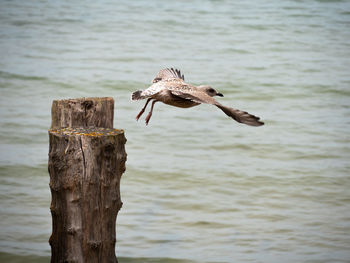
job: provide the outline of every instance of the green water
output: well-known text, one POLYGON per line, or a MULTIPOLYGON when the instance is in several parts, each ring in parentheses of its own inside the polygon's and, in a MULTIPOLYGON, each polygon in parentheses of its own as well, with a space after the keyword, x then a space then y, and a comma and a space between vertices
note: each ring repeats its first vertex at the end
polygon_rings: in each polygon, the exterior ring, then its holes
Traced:
POLYGON ((50 108, 53 99, 100 96, 113 96, 115 100, 115 127, 125 129, 127 140, 127 168, 121 183, 123 207, 118 215, 116 255, 121 262, 348 262, 350 258, 350 7, 350 1, 178 1, 102 1, 92 2, 70 1, 0 1, 0 262, 48 262, 50 257, 49 237, 51 233, 50 196, 47 167, 48 140, 47 131, 50 125, 50 108), (132 91, 147 88, 159 69, 165 67, 176 67, 181 69, 189 83, 210 85, 226 96, 219 99, 222 104, 241 109, 261 117, 266 126, 256 128, 237 124, 215 107, 204 105, 188 109, 179 109, 157 103, 150 124, 146 127, 142 117, 138 123, 134 119, 144 103, 129 101, 132 91))

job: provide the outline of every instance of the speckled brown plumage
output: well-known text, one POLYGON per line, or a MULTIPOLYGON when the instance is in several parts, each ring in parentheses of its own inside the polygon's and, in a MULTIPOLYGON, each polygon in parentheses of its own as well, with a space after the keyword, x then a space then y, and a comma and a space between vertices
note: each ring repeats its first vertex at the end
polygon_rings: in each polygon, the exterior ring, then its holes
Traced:
POLYGON ((214 105, 223 111, 228 116, 239 122, 252 126, 260 126, 265 124, 258 119, 261 119, 247 112, 225 106, 221 104, 212 97, 217 96, 224 96, 209 86, 202 85, 200 86, 196 86, 189 84, 184 81, 184 75, 181 75, 180 70, 167 68, 159 71, 158 73, 152 82, 153 83, 150 87, 143 91, 136 91, 131 95, 132 100, 138 100, 147 99, 146 103, 139 113, 136 117, 137 121, 144 112, 149 102, 152 102, 151 109, 146 118, 146 125, 148 124, 153 112, 154 104, 159 101, 172 106, 183 108, 193 107, 203 103, 214 105))

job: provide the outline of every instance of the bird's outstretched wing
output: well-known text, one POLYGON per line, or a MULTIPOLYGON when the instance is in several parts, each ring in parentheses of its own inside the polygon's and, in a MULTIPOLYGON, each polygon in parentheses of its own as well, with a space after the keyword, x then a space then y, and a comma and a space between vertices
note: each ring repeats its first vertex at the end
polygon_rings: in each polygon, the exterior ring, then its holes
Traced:
POLYGON ((152 83, 154 83, 158 82, 162 80, 168 79, 172 79, 176 78, 180 79, 184 81, 184 77, 183 73, 182 76, 180 70, 172 68, 166 68, 161 70, 160 70, 156 76, 153 80, 152 83))
POLYGON ((260 126, 264 125, 264 122, 261 122, 259 117, 253 115, 248 113, 248 112, 243 111, 229 107, 224 106, 220 104, 215 104, 215 106, 216 106, 222 110, 226 115, 232 118, 237 121, 237 122, 246 124, 252 126, 260 126))
POLYGON ((223 105, 218 102, 212 97, 203 92, 195 91, 190 93, 186 93, 181 91, 171 91, 172 94, 181 98, 191 100, 198 103, 203 103, 210 104, 214 105, 220 109, 228 116, 232 118, 237 122, 252 126, 260 126, 264 125, 264 123, 260 121, 259 122, 260 118, 251 114, 247 112, 236 109, 229 107, 227 107, 223 105))
POLYGON ((173 95, 180 97, 184 99, 187 99, 197 103, 201 103, 212 104, 218 103, 214 98, 206 94, 206 93, 194 90, 193 91, 179 90, 173 89, 175 90, 170 90, 173 95))

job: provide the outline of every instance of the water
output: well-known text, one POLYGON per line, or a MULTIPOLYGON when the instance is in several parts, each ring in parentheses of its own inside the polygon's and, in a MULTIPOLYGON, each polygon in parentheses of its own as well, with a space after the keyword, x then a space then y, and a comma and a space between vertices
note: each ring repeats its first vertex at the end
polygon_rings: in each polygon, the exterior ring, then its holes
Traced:
POLYGON ((47 168, 48 139, 47 130, 50 125, 50 108, 53 99, 99 96, 113 96, 116 101, 115 127, 125 129, 127 138, 127 170, 122 179, 121 188, 124 205, 118 216, 116 252, 120 262, 172 262, 350 262, 350 74, 350 1, 179 1, 169 2, 153 0, 149 1, 0 1, 0 201, 0 262, 48 262, 50 256, 49 237, 51 233, 50 196, 47 168), (226 96, 219 101, 226 105, 233 106, 262 117, 266 124, 258 128, 238 125, 213 106, 203 105, 189 109, 179 109, 157 103, 149 127, 134 119, 144 102, 130 102, 131 91, 146 88, 160 68, 176 67, 181 69, 187 81, 194 84, 210 84, 226 96))

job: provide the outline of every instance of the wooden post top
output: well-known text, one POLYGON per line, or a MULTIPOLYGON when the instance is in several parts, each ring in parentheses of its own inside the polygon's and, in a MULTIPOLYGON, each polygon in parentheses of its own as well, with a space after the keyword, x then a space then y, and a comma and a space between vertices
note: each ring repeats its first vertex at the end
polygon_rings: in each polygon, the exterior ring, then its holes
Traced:
POLYGON ((95 127, 81 128, 75 128, 67 127, 69 128, 50 129, 49 132, 56 135, 62 135, 60 136, 71 135, 78 135, 94 137, 118 135, 124 133, 124 130, 120 129, 108 128, 95 127))
POLYGON ((111 97, 94 97, 92 98, 64 99, 65 100, 54 100, 52 104, 51 113, 52 118, 51 129, 55 129, 71 127, 85 127, 83 128, 92 127, 113 128, 114 108, 114 99, 111 97))

